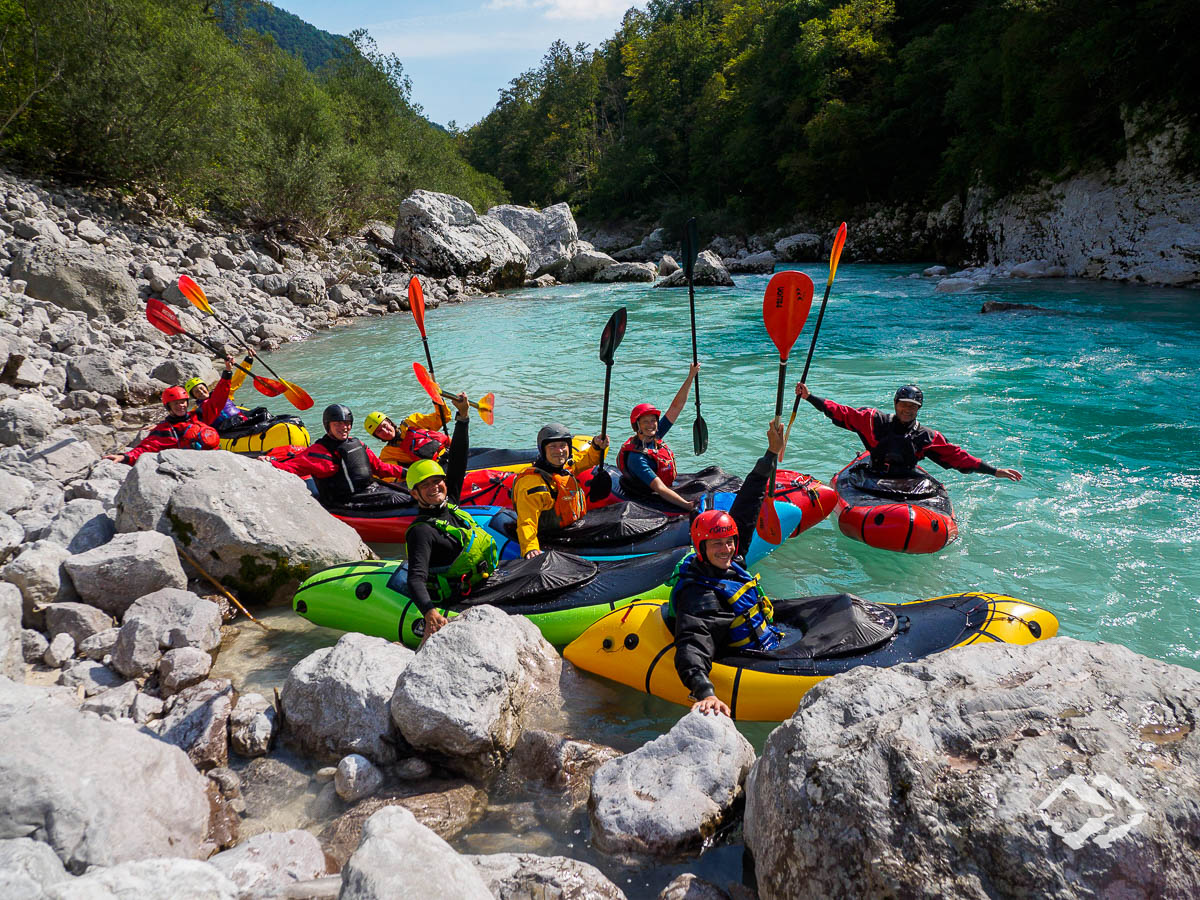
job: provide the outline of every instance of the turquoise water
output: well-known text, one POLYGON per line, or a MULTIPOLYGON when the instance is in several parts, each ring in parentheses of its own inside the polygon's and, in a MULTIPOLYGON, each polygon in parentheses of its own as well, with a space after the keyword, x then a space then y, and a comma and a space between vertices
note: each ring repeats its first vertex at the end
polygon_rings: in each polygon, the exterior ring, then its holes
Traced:
MULTIPOLYGON (((967 590, 998 591, 1045 606, 1058 615, 1064 635, 1120 643, 1149 656, 1200 669, 1200 423, 1200 293, 1070 281, 997 282, 970 294, 936 294, 932 280, 910 277, 918 268, 844 264, 839 270, 808 382, 814 392, 850 405, 887 407, 897 385, 916 381, 926 392, 921 420, 988 462, 1022 470, 1021 483, 930 468, 951 490, 961 538, 938 555, 907 556, 876 550, 842 536, 831 519, 791 541, 759 565, 770 594, 783 597, 843 590, 881 601, 902 601, 967 590), (1037 304, 1049 312, 979 314, 986 299, 1037 304)), ((628 333, 617 353, 609 431, 616 445, 628 434, 628 410, 640 400, 668 405, 691 361, 687 292, 634 285, 576 285, 507 294, 428 311, 427 324, 438 379, 449 389, 498 395, 494 428, 472 421, 473 445, 527 446, 545 421, 560 420, 584 434, 599 429, 604 371, 597 354, 600 331, 614 307, 629 307, 628 333)), ((761 307, 767 276, 740 277, 734 289, 697 289, 703 414, 710 427, 710 450, 700 459, 691 454, 691 402, 670 439, 684 472, 713 463, 743 474, 765 448, 765 427, 773 412, 778 357, 762 326, 761 307)), ((347 326, 280 349, 269 362, 311 392, 318 404, 308 415, 315 436, 324 404, 345 401, 360 419, 377 407, 396 417, 430 406, 412 374, 411 361, 424 359, 418 331, 407 313, 347 326)), ((629 750, 670 727, 682 710, 642 694, 585 676, 571 700, 572 731, 629 750)), ((785 464, 826 481, 860 450, 858 439, 802 403, 785 464)), ((805 267, 818 286, 811 318, 793 356, 788 385, 799 377, 826 276, 824 266, 805 267)), ((661 889, 663 868, 623 884, 634 895, 661 889)), ((748 725, 744 731, 759 748, 770 726, 748 725)), ((555 851, 578 855, 567 836, 555 851)), ((736 879, 736 861, 717 866, 736 879)))

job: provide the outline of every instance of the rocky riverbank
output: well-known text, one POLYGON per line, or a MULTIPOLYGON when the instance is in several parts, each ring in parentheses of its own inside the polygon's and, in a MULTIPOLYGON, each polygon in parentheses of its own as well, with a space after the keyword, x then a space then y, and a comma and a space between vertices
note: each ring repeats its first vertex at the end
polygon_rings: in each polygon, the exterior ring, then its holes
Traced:
MULTIPOLYGON (((625 897, 598 867, 557 855, 459 852, 450 843, 482 818, 506 783, 533 786, 539 801, 512 813, 554 833, 582 820, 591 847, 626 866, 692 859, 741 826, 757 867, 749 885, 711 885, 689 874, 663 885, 660 897, 761 897, 941 893, 1000 896, 1118 890, 1124 896, 1193 896, 1200 884, 1195 852, 1198 759, 1193 731, 1200 675, 1113 647, 1060 639, 1023 648, 981 646, 891 670, 858 670, 820 685, 771 737, 761 758, 728 719, 686 714, 665 734, 626 754, 567 732, 563 710, 578 686, 570 668, 527 620, 480 606, 433 636, 418 653, 379 638, 350 634, 296 663, 275 694, 244 692, 212 670, 231 629, 254 628, 205 577, 210 575, 249 604, 289 598, 298 580, 317 567, 371 555, 354 532, 324 513, 298 479, 235 454, 164 451, 127 466, 100 459, 161 415, 157 393, 189 376, 215 377, 212 360, 151 328, 141 312, 145 297, 162 296, 190 328, 220 336, 173 286, 178 273, 190 273, 248 342, 262 349, 361 316, 404 311, 408 277, 419 271, 431 305, 534 280, 679 278, 664 235, 636 244, 654 263, 602 253, 580 238, 569 209, 501 207, 482 217, 454 198, 419 192, 403 202, 395 224, 375 223, 341 243, 304 246, 179 215, 146 195, 127 202, 0 176, 0 634, 0 896, 26 898, 138 897, 625 897)), ((705 278, 725 284, 723 253, 707 250, 697 265, 705 278)))

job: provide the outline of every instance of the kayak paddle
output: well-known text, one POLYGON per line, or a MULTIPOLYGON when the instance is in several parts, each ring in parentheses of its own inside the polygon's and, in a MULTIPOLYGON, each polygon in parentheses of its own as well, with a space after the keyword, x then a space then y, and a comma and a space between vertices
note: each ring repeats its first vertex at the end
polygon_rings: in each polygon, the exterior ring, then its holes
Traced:
MULTIPOLYGON (((615 351, 623 339, 627 323, 627 307, 621 307, 612 314, 602 332, 599 355, 606 368, 604 392, 601 435, 606 437, 608 411, 609 407, 611 374, 615 351)), ((588 491, 588 500, 595 503, 607 497, 612 492, 612 478, 603 464, 607 453, 604 449, 600 463, 594 468, 588 491)))
MULTIPOLYGON (((431 382, 434 370, 424 322, 425 304, 423 289, 418 277, 414 275, 410 279, 408 286, 408 296, 410 307, 410 311, 420 332, 428 365, 428 369, 431 382)), ((447 423, 444 411, 445 404, 441 403, 435 395, 431 394, 434 398, 434 402, 442 422, 442 431, 448 435, 447 423)), ((486 424, 492 423, 485 420, 486 424)))
MULTIPOLYGON (((445 404, 441 402, 441 398, 454 399, 457 395, 441 389, 428 370, 418 362, 413 362, 413 368, 417 379, 425 391, 439 408, 445 404)), ((478 410, 481 420, 486 424, 491 426, 494 422, 494 411, 495 397, 494 393, 488 393, 477 402, 468 401, 469 405, 478 410)))
MULTIPOLYGON (((687 222, 682 244, 685 271, 688 284, 691 326, 693 365, 698 362, 697 339, 694 291, 694 269, 699 250, 696 218, 692 217, 687 222)), ((697 374, 693 387, 695 395, 696 415, 693 427, 693 446, 695 455, 701 455, 706 451, 708 444, 708 430, 707 425, 701 414, 699 378, 697 374)))
MULTIPOLYGON (((763 305, 764 324, 779 353, 779 369, 774 419, 778 423, 781 419, 784 388, 788 358, 792 348, 804 325, 811 307, 814 287, 810 278, 802 272, 786 271, 774 274, 766 288, 763 305)), ((757 532, 765 541, 777 545, 781 543, 783 538, 774 499, 776 459, 772 472, 769 487, 757 523, 757 532)))
MULTIPOLYGON (((184 274, 179 276, 177 285, 181 293, 197 308, 214 318, 246 349, 252 349, 242 336, 215 312, 201 288, 190 276, 184 274)), ((275 370, 264 360, 260 359, 264 367, 275 376, 279 384, 283 385, 283 394, 298 410, 307 410, 313 406, 313 401, 306 391, 298 386, 281 378, 275 370)))
MULTIPOLYGON (((827 284, 807 356, 800 382, 805 383, 814 352, 817 339, 835 275, 846 238, 847 230, 846 222, 843 222, 837 232, 831 252, 827 284)), ((790 436, 790 431, 795 420, 801 399, 798 393, 794 398, 793 408, 785 434, 784 447, 780 454, 781 461, 790 436)))
MULTIPOLYGON (((179 335, 186 336, 220 357, 227 356, 223 348, 184 329, 174 312, 159 299, 151 297, 147 299, 146 313, 147 319, 156 329, 168 335, 179 335)), ((266 396, 274 397, 285 393, 285 387, 281 382, 256 375, 239 363, 234 363, 235 367, 249 375, 258 391, 266 396)))

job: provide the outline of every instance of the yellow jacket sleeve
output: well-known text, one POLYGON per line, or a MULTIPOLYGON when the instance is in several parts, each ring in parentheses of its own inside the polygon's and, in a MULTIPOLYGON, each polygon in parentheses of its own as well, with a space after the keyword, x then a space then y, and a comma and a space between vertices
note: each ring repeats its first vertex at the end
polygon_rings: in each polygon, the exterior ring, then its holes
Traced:
POLYGON ((578 477, 583 472, 600 464, 603 458, 602 451, 589 442, 585 450, 573 459, 570 468, 573 474, 578 477))
POLYGON ((437 411, 429 413, 415 413, 410 415, 403 420, 401 428, 417 427, 427 430, 440 430, 444 422, 449 422, 453 420, 453 413, 446 407, 442 407, 445 415, 444 419, 437 411))
POLYGON ((538 526, 541 513, 553 507, 553 500, 549 489, 543 479, 535 473, 519 475, 513 484, 513 498, 516 515, 516 529, 521 557, 530 551, 540 549, 538 538, 538 526))
MULTIPOLYGON (((397 465, 407 466, 413 461, 399 448, 389 443, 384 446, 379 455, 380 462, 397 465)), ((386 477, 381 480, 390 481, 395 481, 394 478, 386 477)))

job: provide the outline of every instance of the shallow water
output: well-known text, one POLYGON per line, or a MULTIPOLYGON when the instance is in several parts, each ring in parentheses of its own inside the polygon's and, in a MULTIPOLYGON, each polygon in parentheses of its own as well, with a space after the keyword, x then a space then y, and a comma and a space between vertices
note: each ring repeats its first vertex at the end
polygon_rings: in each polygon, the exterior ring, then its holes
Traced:
MULTIPOLYGON (((997 282, 969 294, 940 294, 910 266, 841 266, 808 381, 814 392, 850 405, 887 407, 897 385, 915 381, 926 391, 921 420, 990 463, 1022 470, 1022 483, 933 469, 952 492, 961 538, 939 554, 913 557, 875 550, 841 535, 831 520, 792 540, 758 566, 773 597, 843 590, 892 603, 966 590, 992 590, 1046 606, 1060 618, 1062 635, 1119 643, 1152 657, 1200 669, 1200 401, 1200 293, 1054 280, 997 282), (1037 304, 1051 311, 979 314, 986 299, 1037 304)), ((597 354, 599 333, 615 306, 629 307, 628 333, 617 353, 609 430, 615 445, 627 435, 627 411, 638 401, 668 405, 690 362, 687 292, 636 285, 571 285, 473 301, 428 312, 427 326, 437 372, 445 388, 498 395, 495 427, 472 423, 473 445, 529 445, 541 423, 558 419, 581 432, 598 431, 604 371, 597 354)), ((683 471, 714 463, 743 474, 765 447, 764 429, 773 409, 777 356, 762 326, 761 303, 768 276, 749 276, 730 289, 697 289, 703 412, 711 433, 708 453, 696 459, 689 448, 694 406, 689 402, 671 439, 683 471)), ((360 419, 377 407, 398 418, 429 403, 412 374, 411 361, 424 361, 419 334, 407 313, 363 322, 284 347, 268 360, 317 399, 307 423, 320 431, 319 410, 329 402, 346 402, 360 419)), ((630 749, 670 728, 681 708, 588 676, 571 701, 570 725, 576 735, 630 749)), ((217 665, 243 684, 270 689, 306 652, 334 641, 336 633, 294 621, 288 631, 264 644, 248 625, 217 665)), ((803 403, 786 454, 786 465, 827 480, 859 450, 859 441, 803 403)), ((818 285, 811 319, 793 355, 788 384, 799 377, 826 275, 824 266, 803 267, 818 285)), ((715 855, 723 878, 737 878, 738 857, 732 846, 715 855)), ((635 896, 661 889, 667 869, 654 869, 643 888, 617 880, 635 896)), ((555 839, 557 851, 579 856, 579 835, 555 839)), ((746 725, 743 730, 760 749, 770 726, 746 725)), ((239 399, 245 404, 263 399, 246 388, 239 399)))

